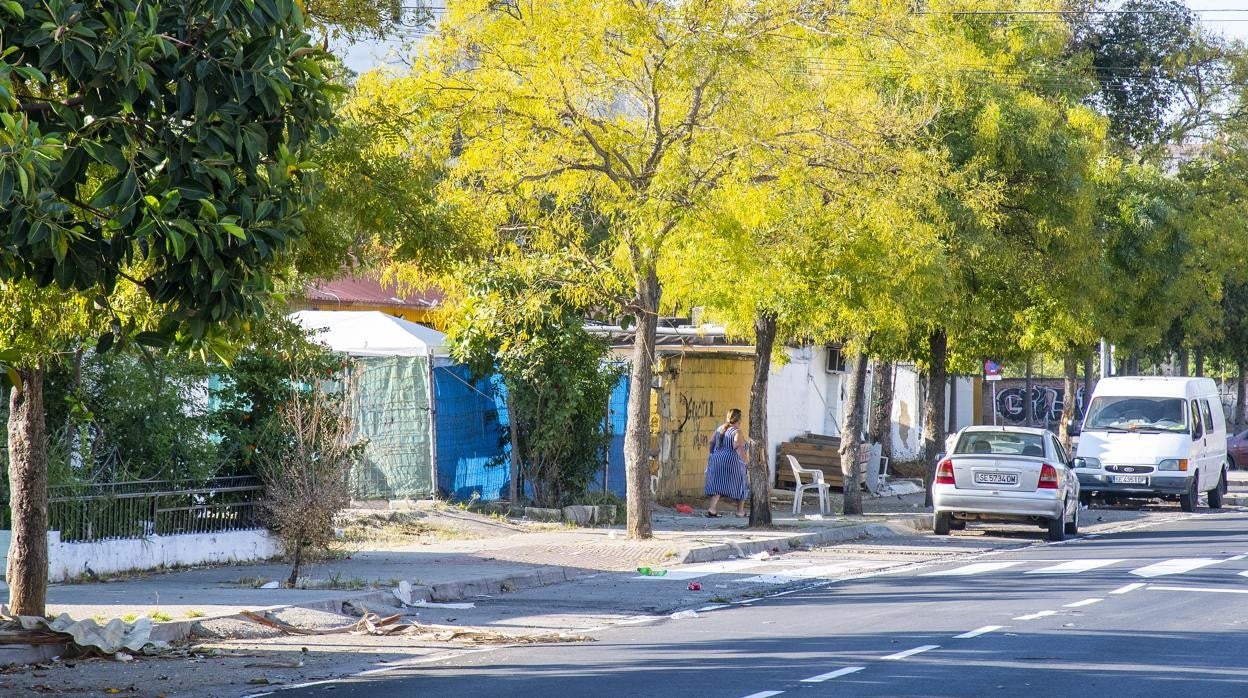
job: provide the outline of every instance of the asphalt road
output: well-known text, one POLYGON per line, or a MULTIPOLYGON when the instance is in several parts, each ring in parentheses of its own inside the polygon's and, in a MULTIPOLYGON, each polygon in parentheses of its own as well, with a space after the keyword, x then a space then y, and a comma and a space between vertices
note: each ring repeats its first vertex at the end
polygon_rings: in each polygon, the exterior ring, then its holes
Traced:
POLYGON ((596 643, 504 649, 465 654, 435 664, 414 664, 280 694, 352 696, 682 696, 1069 696, 1248 696, 1248 511, 1204 511, 1154 527, 904 567, 700 613, 697 618, 659 620, 601 631, 596 643))

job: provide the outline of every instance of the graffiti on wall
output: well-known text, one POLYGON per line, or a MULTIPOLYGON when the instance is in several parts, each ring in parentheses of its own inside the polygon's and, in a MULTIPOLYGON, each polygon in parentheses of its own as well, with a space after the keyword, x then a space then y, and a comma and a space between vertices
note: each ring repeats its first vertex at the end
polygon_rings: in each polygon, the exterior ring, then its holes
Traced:
MULTIPOLYGON (((1055 425, 1059 423, 1065 404, 1064 387, 1060 384, 1033 383, 1029 397, 1025 385, 1014 385, 997 388, 992 404, 995 412, 995 424, 1023 425, 1026 421, 1026 401, 1030 398, 1034 425, 1055 425)), ((1082 420, 1086 403, 1085 389, 1080 385, 1075 394, 1075 421, 1082 420)))

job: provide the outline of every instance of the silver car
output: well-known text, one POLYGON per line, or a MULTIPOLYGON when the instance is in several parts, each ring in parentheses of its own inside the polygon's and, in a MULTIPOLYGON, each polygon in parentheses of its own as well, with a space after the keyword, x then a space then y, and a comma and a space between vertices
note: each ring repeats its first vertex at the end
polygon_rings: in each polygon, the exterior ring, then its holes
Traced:
POLYGON ((948 535, 952 527, 964 527, 966 521, 1017 523, 1035 523, 1048 530, 1048 541, 1059 541, 1078 532, 1079 514, 1079 483, 1065 450, 1051 432, 1040 428, 973 426, 958 431, 951 450, 939 460, 933 485, 936 535, 948 535))

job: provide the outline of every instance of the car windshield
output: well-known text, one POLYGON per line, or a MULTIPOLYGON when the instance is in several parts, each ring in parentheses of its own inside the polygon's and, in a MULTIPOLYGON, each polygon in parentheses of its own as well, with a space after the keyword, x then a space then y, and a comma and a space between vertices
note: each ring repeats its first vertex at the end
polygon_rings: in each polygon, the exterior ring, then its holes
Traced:
POLYGON ((1187 432, 1185 400, 1176 398, 1101 396, 1094 398, 1089 407, 1087 419, 1084 426, 1084 430, 1135 431, 1144 430, 1182 432, 1187 432))
POLYGON ((1039 434, 1007 432, 967 432, 962 435, 952 453, 957 454, 1022 455, 1027 456, 1044 457, 1043 437, 1039 434))

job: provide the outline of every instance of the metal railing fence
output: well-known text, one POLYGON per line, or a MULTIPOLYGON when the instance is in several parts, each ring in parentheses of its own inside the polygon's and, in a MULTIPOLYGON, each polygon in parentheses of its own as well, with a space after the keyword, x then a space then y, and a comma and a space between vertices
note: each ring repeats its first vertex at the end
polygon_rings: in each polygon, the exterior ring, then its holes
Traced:
MULTIPOLYGON (((49 488, 49 530, 60 530, 61 541, 76 542, 143 538, 151 536, 248 530, 263 528, 261 505, 264 499, 264 488, 260 478, 253 476, 236 476, 199 480, 171 480, 68 485, 49 488)), ((8 528, 9 511, 7 496, 0 510, 0 521, 8 528)))

